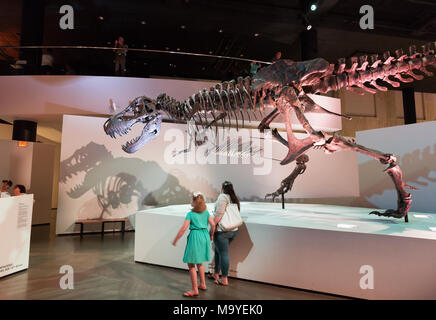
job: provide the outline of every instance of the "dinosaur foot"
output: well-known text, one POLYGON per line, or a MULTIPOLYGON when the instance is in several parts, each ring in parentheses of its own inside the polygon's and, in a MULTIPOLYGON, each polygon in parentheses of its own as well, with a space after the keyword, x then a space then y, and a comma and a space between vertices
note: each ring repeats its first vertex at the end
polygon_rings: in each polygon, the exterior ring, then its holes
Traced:
POLYGON ((314 146, 322 146, 326 144, 326 139, 327 141, 326 134, 324 132, 320 131, 316 131, 312 136, 312 137, 314 141, 314 146))
POLYGON ((267 198, 271 197, 271 201, 274 202, 276 197, 280 196, 278 195, 281 195, 276 192, 272 193, 270 193, 265 195, 265 199, 269 199, 267 198))
POLYGON ((397 210, 389 209, 383 212, 375 211, 373 211, 368 214, 372 215, 383 216, 397 218, 402 218, 407 215, 407 212, 397 210))

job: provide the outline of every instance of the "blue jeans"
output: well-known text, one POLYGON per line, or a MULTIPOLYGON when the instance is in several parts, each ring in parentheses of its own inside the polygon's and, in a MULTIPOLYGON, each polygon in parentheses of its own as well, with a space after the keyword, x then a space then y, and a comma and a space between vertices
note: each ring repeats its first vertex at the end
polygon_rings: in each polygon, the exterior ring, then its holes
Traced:
POLYGON ((231 231, 229 232, 215 232, 214 236, 215 254, 215 271, 214 269, 215 274, 219 274, 221 272, 222 276, 227 277, 229 269, 229 255, 228 253, 229 245, 237 234, 237 231, 231 231))

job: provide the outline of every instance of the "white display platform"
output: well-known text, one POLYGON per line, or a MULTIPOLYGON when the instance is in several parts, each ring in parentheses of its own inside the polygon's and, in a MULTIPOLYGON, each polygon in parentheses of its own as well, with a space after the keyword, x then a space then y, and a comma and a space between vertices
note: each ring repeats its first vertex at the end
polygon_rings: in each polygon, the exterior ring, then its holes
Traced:
MULTIPOLYGON (((340 295, 369 299, 436 299, 436 214, 409 213, 409 223, 405 223, 403 219, 397 219, 367 215, 373 209, 349 207, 286 203, 286 209, 282 211, 280 203, 263 203, 245 202, 240 205, 245 224, 239 231, 230 249, 230 276, 250 280, 340 295), (361 289, 361 278, 368 275, 366 269, 361 270, 362 266, 372 266, 374 289, 361 289)), ((182 224, 185 216, 189 209, 190 205, 176 205, 140 211, 136 213, 135 252, 135 261, 172 267, 188 269, 182 261, 188 230, 175 248, 171 243, 182 224)), ((213 204, 208 204, 209 209, 213 209, 213 204)))
POLYGON ((0 278, 5 276, 28 268, 29 262, 30 245, 32 218, 33 200, 33 194, 27 194, 21 196, 5 198, 0 198, 0 278))

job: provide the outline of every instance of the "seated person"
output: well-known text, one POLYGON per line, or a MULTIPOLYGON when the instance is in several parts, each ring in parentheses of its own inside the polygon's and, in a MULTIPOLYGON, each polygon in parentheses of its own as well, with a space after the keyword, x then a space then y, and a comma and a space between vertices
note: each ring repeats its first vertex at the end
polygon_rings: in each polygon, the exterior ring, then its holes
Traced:
POLYGON ((25 194, 26 194, 26 190, 25 186, 21 185, 15 185, 15 188, 14 186, 13 192, 14 196, 19 196, 25 194))
POLYGON ((2 184, 0 193, 1 192, 5 192, 9 194, 10 196, 12 192, 11 188, 12 186, 12 181, 8 180, 2 180, 2 184))

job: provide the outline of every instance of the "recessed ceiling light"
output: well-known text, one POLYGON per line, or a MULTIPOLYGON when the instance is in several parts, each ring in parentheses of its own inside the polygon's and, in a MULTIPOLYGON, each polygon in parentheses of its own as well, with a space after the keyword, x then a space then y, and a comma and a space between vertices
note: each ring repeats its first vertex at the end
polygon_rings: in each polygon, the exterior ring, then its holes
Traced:
POLYGON ((141 24, 144 25, 146 24, 146 21, 141 21, 141 24))
POLYGON ((182 29, 186 29, 186 26, 185 25, 181 25, 180 28, 182 29))
POLYGON ((312 2, 310 5, 310 10, 312 11, 316 11, 318 8, 318 4, 317 2, 319 1, 314 1, 316 2, 312 2))
POLYGON ((223 32, 223 29, 219 29, 218 32, 221 33, 223 32))
POLYGON ((104 20, 104 17, 103 16, 99 16, 98 19, 100 20, 104 20))
POLYGON ((259 33, 255 33, 254 36, 257 37, 259 36, 259 33))

